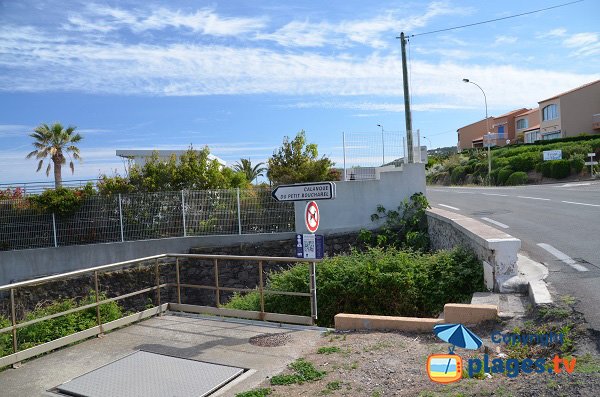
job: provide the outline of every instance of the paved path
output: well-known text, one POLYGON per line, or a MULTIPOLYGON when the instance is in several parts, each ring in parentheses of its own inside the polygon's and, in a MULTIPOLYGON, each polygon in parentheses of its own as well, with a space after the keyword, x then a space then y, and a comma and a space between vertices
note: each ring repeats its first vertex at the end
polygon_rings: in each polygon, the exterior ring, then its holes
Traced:
POLYGON ((600 230, 600 182, 573 182, 560 184, 489 188, 437 187, 429 186, 427 192, 430 205, 463 214, 478 219, 504 231, 522 240, 522 250, 535 260, 545 263, 549 267, 550 274, 547 280, 554 292, 560 295, 571 295, 579 299, 576 308, 582 312, 593 329, 600 330, 600 230))
POLYGON ((58 396, 49 390, 67 381, 122 358, 138 350, 250 369, 241 376, 242 380, 220 393, 225 396, 233 396, 237 392, 243 391, 253 388, 267 377, 283 370, 289 362, 313 350, 317 340, 321 337, 319 331, 302 329, 304 327, 281 328, 258 322, 224 321, 193 316, 167 314, 161 317, 155 317, 110 333, 101 338, 94 338, 24 363, 20 368, 14 369, 10 368, 0 373, 0 396, 8 397, 58 396), (248 343, 249 338, 258 335, 284 332, 290 333, 290 341, 280 347, 258 347, 248 343))

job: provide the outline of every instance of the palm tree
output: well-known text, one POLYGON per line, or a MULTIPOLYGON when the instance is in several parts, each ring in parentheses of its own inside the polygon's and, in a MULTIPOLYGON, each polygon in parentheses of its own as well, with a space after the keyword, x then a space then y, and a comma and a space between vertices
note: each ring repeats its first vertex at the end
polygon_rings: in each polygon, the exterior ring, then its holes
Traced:
POLYGON ((265 163, 261 162, 257 164, 257 165, 253 167, 250 159, 245 159, 243 158, 233 166, 234 170, 240 172, 244 173, 246 175, 246 179, 250 182, 254 181, 257 177, 262 176, 267 169, 266 167, 262 167, 265 163))
POLYGON ((49 161, 46 170, 47 177, 53 164, 54 170, 55 188, 61 187, 62 183, 61 166, 66 163, 65 152, 71 159, 69 165, 73 174, 74 170, 73 159, 81 160, 79 148, 73 144, 80 141, 83 137, 78 133, 74 133, 76 127, 70 126, 66 129, 59 123, 54 123, 53 125, 41 124, 33 130, 35 132, 29 135, 36 140, 33 143, 35 150, 28 154, 27 158, 35 157, 39 161, 36 173, 41 169, 45 158, 49 157, 51 161, 49 161))

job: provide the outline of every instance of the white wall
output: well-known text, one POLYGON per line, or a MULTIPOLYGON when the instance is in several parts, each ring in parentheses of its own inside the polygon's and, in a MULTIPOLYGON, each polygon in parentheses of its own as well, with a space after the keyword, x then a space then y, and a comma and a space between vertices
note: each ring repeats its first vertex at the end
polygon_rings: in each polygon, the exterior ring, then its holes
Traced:
MULTIPOLYGON (((397 168, 393 167, 382 169, 378 173, 379 179, 371 180, 336 182, 337 190, 336 198, 332 200, 317 200, 320 214, 320 224, 317 234, 325 234, 355 231, 362 229, 374 229, 382 223, 373 223, 370 218, 380 203, 387 209, 396 209, 404 199, 409 198, 412 194, 420 192, 425 193, 425 164, 407 164, 397 168)), ((307 202, 295 202, 295 221, 297 233, 308 233, 304 220, 305 207, 307 202)))

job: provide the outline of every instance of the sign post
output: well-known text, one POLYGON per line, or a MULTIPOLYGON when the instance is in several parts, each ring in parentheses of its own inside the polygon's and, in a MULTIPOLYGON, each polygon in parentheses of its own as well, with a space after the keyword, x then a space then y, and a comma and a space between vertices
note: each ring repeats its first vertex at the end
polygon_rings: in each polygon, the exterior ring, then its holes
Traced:
POLYGON ((594 165, 596 165, 599 163, 596 161, 594 161, 594 156, 595 158, 596 153, 588 153, 589 158, 590 156, 590 161, 585 163, 585 165, 590 165, 590 176, 593 177, 594 175, 594 168, 593 170, 594 165))

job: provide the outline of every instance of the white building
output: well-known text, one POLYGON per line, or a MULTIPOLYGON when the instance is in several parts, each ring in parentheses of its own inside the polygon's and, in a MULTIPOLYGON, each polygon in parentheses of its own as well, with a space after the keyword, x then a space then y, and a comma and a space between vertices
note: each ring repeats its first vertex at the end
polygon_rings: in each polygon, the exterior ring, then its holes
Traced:
MULTIPOLYGON (((187 152, 189 150, 116 150, 116 155, 123 158, 133 161, 136 165, 143 167, 146 163, 152 156, 156 152, 158 155, 159 160, 167 162, 173 154, 179 160, 180 156, 187 152)), ((217 160, 222 167, 226 166, 226 162, 223 160, 209 153, 208 158, 211 160, 217 160)), ((200 149, 195 151, 200 152, 200 149)))

